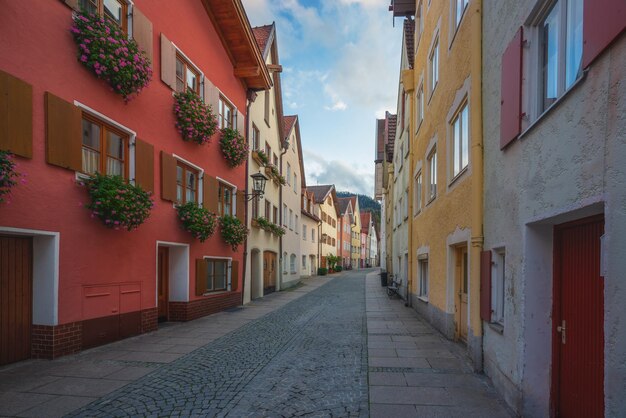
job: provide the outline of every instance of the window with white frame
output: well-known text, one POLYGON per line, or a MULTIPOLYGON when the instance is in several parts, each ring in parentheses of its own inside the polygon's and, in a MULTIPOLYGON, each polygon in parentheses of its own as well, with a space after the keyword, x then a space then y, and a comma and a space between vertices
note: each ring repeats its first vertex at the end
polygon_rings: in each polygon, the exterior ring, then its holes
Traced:
POLYGON ((286 204, 284 204, 283 207, 283 226, 287 226, 288 224, 288 209, 286 204))
POLYGON ((290 271, 292 274, 296 273, 296 256, 295 254, 291 254, 290 259, 290 271))
POLYGON ((462 19, 464 12, 467 7, 469 0, 454 0, 455 4, 455 27, 458 27, 462 19))
POLYGON ((417 90, 416 95, 416 133, 420 126, 424 116, 424 102, 423 85, 423 81, 417 90))
POLYGON ((539 75, 541 92, 540 113, 548 109, 576 80, 582 76, 583 23, 583 0, 557 0, 538 25, 539 45, 539 75))
POLYGON ((288 262, 289 262, 288 258, 288 253, 284 252, 283 255, 283 272, 286 273, 287 273, 288 269, 288 262))
POLYGON ((294 230, 296 234, 298 233, 299 229, 299 218, 297 214, 295 216, 295 221, 294 230))
POLYGON ((260 132, 256 125, 254 124, 253 123, 252 130, 252 142, 251 147, 253 151, 259 151, 260 149, 260 132))
POLYGON ((307 239, 307 229, 306 225, 302 225, 302 239, 305 240, 307 239))
POLYGON ((302 255, 302 269, 306 269, 306 257, 307 259, 306 255, 302 255))
POLYGON ((437 34, 429 56, 429 64, 430 94, 433 93, 438 83, 439 75, 439 38, 437 34))
POLYGON ((415 50, 417 50, 423 31, 424 27, 424 15, 423 0, 419 0, 417 4, 415 20, 415 50))
POLYGON ((294 172, 293 190, 296 194, 297 192, 297 176, 294 172))
POLYGON ((222 96, 220 96, 218 106, 218 125, 219 129, 226 128, 236 129, 237 122, 236 121, 236 116, 235 107, 227 100, 222 96))
POLYGON ((289 209, 289 229, 292 230, 293 230, 293 210, 291 209, 289 209))
POLYGON ((420 171, 416 174, 415 178, 414 191, 414 202, 415 214, 419 213, 422 207, 422 172, 420 171))
POLYGON ((315 240, 315 230, 313 227, 311 230, 311 240, 314 244, 315 240))
POLYGON ((286 181, 288 185, 291 185, 291 167, 289 163, 287 163, 287 176, 286 181))
POLYGON ((452 173, 454 178, 463 171, 467 166, 469 161, 469 108, 466 101, 460 110, 456 115, 452 123, 452 143, 453 151, 452 156, 453 160, 452 165, 452 173))
POLYGON ((428 195, 429 201, 434 199, 437 194, 437 155, 436 148, 434 148, 429 155, 427 160, 428 162, 428 173, 429 177, 428 186, 428 195))
POLYGON ((418 265, 419 287, 419 291, 418 296, 424 299, 428 299, 429 270, 428 267, 428 260, 427 256, 419 256, 422 258, 418 258, 418 265))
POLYGON ((494 257, 492 265, 492 285, 491 287, 492 295, 491 299, 492 303, 492 322, 504 325, 505 290, 506 283, 505 252, 504 248, 494 251, 494 257))

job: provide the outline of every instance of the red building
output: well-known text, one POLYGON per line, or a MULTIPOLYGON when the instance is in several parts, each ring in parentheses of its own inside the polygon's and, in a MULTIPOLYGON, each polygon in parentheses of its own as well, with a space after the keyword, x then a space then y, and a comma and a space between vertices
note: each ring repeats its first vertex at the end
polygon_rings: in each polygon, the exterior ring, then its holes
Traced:
POLYGON ((1 328, 0 365, 31 357, 52 358, 157 328, 159 320, 185 321, 241 304, 244 245, 234 251, 223 239, 218 228, 203 244, 183 228, 173 204, 193 201, 221 215, 230 214, 244 220, 245 164, 232 169, 220 151, 219 132, 205 145, 184 141, 175 126, 173 92, 192 90, 212 106, 221 126, 236 128, 245 135, 247 92, 268 89, 271 83, 240 0, 198 0, 158 2, 147 0, 82 0, 48 1, 25 0, 3 4, 0 26, 0 150, 11 150, 18 164, 16 171, 26 176, 27 182, 13 187, 10 204, 0 203, 1 328), (134 39, 152 61, 153 80, 128 103, 77 59, 78 46, 69 30, 79 8, 93 10, 120 27, 127 39, 134 39), (154 206, 147 221, 131 232, 109 228, 87 211, 88 193, 76 181, 95 170, 103 174, 121 174, 126 181, 153 192, 154 206))

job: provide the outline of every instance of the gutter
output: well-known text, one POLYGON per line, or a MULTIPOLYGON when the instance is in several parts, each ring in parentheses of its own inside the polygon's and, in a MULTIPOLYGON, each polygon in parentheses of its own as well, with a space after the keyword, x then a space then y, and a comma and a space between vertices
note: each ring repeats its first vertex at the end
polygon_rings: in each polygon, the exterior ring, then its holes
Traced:
MULTIPOLYGON (((241 304, 242 306, 244 304, 245 296, 245 280, 247 267, 248 245, 248 236, 247 234, 244 242, 243 263, 242 271, 241 304)), ((253 102, 256 97, 256 92, 248 91, 246 108, 245 125, 245 138, 249 138, 249 119, 251 103, 253 102)), ((246 162, 245 175, 245 193, 248 193, 249 181, 249 155, 246 162)), ((245 203, 244 218, 244 223, 247 228, 248 222, 248 203, 247 199, 244 199, 245 203)))

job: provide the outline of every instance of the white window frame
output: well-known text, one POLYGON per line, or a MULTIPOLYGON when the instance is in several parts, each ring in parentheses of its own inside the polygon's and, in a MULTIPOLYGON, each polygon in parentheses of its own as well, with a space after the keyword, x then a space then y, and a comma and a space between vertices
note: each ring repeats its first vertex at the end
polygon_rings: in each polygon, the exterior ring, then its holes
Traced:
POLYGON ((231 291, 232 287, 232 257, 212 256, 203 256, 202 258, 205 260, 228 260, 227 267, 227 281, 226 290, 211 291, 203 293, 203 296, 213 295, 225 292, 231 291))
POLYGON ((439 83, 440 55, 440 39, 438 31, 434 38, 433 43, 430 49, 428 56, 429 94, 429 101, 431 100, 434 93, 439 83))
POLYGON ((295 274, 297 271, 296 265, 297 263, 297 257, 296 255, 292 253, 289 260, 290 272, 291 274, 295 274))
POLYGON ((414 216, 418 215, 422 209, 422 195, 423 179, 422 172, 421 168, 414 177, 414 208, 415 208, 414 212, 414 216))
POLYGON ((429 291, 429 261, 428 254, 423 254, 418 256, 418 273, 419 283, 418 298, 427 303, 429 299, 428 295, 429 291))
POLYGON ((470 139, 471 135, 470 128, 470 110, 468 101, 464 100, 453 117, 449 125, 451 139, 450 144, 452 152, 450 154, 450 170, 451 184, 459 177, 466 172, 469 166, 470 154, 470 139), (464 128, 463 121, 463 112, 467 111, 467 138, 464 138, 463 133, 464 128), (462 153, 463 151, 463 143, 467 148, 467 161, 465 165, 463 165, 462 153), (457 157, 457 150, 460 150, 458 156, 459 170, 455 172, 455 165, 457 157), (459 123, 460 138, 457 138, 456 133, 456 123, 459 123))
POLYGON ((430 149, 426 159, 427 160, 428 174, 428 203, 432 202, 437 196, 437 188, 438 184, 437 173, 437 147, 435 146, 430 149), (434 158, 434 168, 433 165, 433 156, 434 158))
POLYGON ((422 124, 424 117, 424 87, 423 78, 422 76, 419 86, 416 90, 416 101, 415 105, 416 111, 416 127, 415 132, 418 132, 422 124))
MULTIPOLYGON (((233 193, 232 206, 233 207, 231 216, 236 216, 237 210, 237 201, 236 197, 237 197, 238 190, 237 186, 230 182, 220 177, 216 177, 219 183, 220 182, 225 184, 233 189, 233 193)), ((201 195, 199 191, 199 196, 203 196, 201 195)), ((204 175, 202 171, 202 176, 204 175)), ((201 178, 204 179, 204 177, 201 178)))

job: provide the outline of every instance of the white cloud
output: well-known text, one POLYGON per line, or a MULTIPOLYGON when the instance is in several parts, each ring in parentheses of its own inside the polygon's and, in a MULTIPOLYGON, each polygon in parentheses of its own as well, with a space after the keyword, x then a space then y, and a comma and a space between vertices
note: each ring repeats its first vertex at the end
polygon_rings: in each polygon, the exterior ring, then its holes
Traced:
POLYGON ((332 159, 328 160, 324 156, 304 148, 303 152, 307 185, 328 184, 334 184, 337 190, 343 190, 363 194, 370 196, 373 195, 374 185, 374 175, 373 168, 351 166, 344 161, 332 159))

